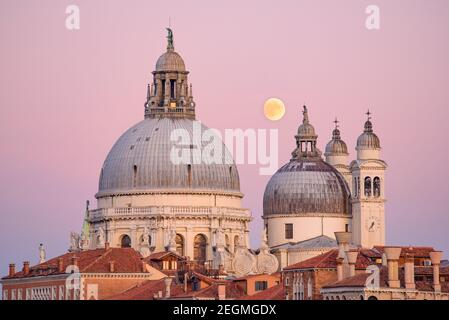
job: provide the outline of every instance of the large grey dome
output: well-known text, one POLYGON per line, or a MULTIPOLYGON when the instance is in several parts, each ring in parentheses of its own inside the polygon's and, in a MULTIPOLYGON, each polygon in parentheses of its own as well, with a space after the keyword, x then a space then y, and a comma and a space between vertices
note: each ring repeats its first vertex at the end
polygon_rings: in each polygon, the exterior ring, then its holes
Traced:
POLYGON ((350 203, 349 199, 350 195, 349 189, 344 179, 338 171, 330 165, 326 163, 320 158, 310 159, 303 158, 301 159, 293 159, 278 170, 271 178, 266 187, 264 194, 263 207, 264 215, 269 215, 278 214, 282 215, 289 214, 303 214, 326 213, 349 214, 351 213, 350 203))
MULTIPOLYGON (((209 128, 193 120, 180 118, 149 118, 138 123, 126 131, 113 146, 104 163, 101 171, 98 196, 119 193, 137 192, 153 190, 201 190, 223 192, 240 192, 238 171, 228 150, 220 140, 219 145, 223 148, 222 163, 218 164, 195 163, 194 159, 190 157, 191 164, 175 164, 171 161, 170 154, 174 147, 180 148, 180 142, 171 141, 171 135, 174 129, 184 129, 186 134, 192 139, 194 122, 202 132, 209 128)), ((187 145, 186 149, 192 150, 196 147, 192 144, 187 145)), ((211 142, 200 142, 203 148, 211 142)))

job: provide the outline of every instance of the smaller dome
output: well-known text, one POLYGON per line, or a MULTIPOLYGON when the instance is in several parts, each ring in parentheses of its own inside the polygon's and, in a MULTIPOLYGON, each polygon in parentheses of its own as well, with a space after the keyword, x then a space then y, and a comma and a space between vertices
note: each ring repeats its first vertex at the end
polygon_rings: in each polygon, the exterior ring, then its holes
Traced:
POLYGON ((297 135, 303 137, 307 137, 316 136, 315 130, 313 126, 311 124, 307 123, 302 123, 298 128, 297 135))
POLYGON ((182 58, 177 52, 169 50, 159 57, 156 64, 156 71, 180 71, 184 72, 186 71, 185 64, 182 58))
POLYGON ((342 140, 341 141, 340 130, 336 127, 333 131, 333 136, 331 141, 329 141, 325 148, 325 155, 347 155, 348 151, 346 143, 342 140))
POLYGON ((303 114, 303 122, 298 128, 297 132, 297 136, 300 138, 317 138, 314 127, 309 123, 308 112, 307 107, 303 106, 304 109, 303 114))
POLYGON ((377 135, 373 132, 371 120, 367 120, 365 123, 364 128, 364 132, 358 137, 357 142, 357 148, 367 148, 380 149, 380 140, 377 135))

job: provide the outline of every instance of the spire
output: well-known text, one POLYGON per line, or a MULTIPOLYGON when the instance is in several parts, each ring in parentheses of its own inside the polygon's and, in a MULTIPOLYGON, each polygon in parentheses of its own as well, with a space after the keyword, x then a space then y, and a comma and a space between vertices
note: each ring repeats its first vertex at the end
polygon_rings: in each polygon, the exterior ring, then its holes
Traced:
POLYGON ((168 31, 167 40, 167 51, 174 51, 174 50, 173 33, 171 29, 169 27, 165 29, 168 31))

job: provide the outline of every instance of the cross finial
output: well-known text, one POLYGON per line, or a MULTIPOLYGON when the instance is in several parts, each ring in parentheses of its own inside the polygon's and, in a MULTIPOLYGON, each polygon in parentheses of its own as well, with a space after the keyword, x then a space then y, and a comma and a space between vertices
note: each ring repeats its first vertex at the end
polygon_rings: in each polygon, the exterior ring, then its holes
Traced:
POLYGON ((371 120, 371 114, 372 114, 369 110, 369 108, 367 112, 366 113, 368 122, 369 121, 371 120))
POLYGON ((334 121, 335 125, 335 129, 338 129, 339 127, 339 122, 337 118, 336 117, 334 121))

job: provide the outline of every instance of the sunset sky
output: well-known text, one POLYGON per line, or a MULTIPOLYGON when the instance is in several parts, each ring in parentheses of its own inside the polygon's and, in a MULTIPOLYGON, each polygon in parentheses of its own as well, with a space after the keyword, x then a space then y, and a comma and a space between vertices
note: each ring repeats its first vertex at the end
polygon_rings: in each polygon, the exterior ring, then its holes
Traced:
MULTIPOLYGON (((426 245, 445 251, 445 257, 449 258, 449 212, 447 203, 449 194, 448 152, 449 114, 449 1, 398 1, 363 0, 329 1, 181 1, 43 0, 39 1, 1 0, 0 5, 0 164, 0 274, 6 275, 8 263, 13 262, 20 268, 23 260, 38 261, 38 243, 45 243, 48 258, 64 253, 68 247, 70 231, 80 231, 87 198, 94 205, 101 165, 112 145, 125 130, 142 119, 147 83, 151 80, 156 60, 166 49, 166 33, 169 17, 174 34, 174 45, 185 61, 196 102, 197 118, 209 126, 221 130, 228 128, 279 129, 279 166, 288 161, 295 144, 294 134, 301 121, 301 107, 305 102, 309 108, 309 117, 319 136, 318 141, 321 151, 330 139, 334 118, 339 117, 342 137, 349 146, 351 160, 355 157, 355 143, 364 126, 366 108, 371 109, 375 133, 381 138, 382 157, 389 165, 386 178, 386 235, 388 245, 426 245), (286 109, 285 116, 277 122, 266 120, 263 111, 264 101, 270 97, 283 99, 286 109), (75 4, 80 7, 80 30, 70 31, 65 27, 66 5, 75 4), (380 7, 380 30, 367 30, 365 8, 372 3, 380 7)), ((245 207, 250 209, 254 218, 251 228, 252 247, 258 247, 260 239, 263 191, 270 176, 259 176, 259 165, 238 165, 245 207)))

